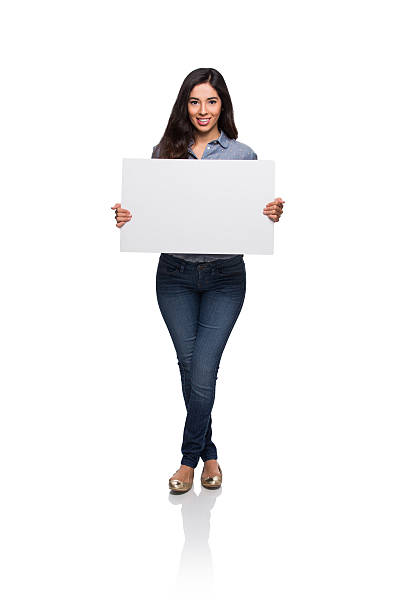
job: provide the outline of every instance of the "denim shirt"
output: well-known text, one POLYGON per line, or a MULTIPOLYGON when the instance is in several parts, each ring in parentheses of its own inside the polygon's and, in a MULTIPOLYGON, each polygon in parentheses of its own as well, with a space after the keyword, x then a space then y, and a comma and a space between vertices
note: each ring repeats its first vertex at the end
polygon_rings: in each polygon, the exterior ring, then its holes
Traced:
MULTIPOLYGON (((220 128, 220 135, 218 139, 210 141, 207 145, 201 159, 254 160, 258 157, 251 147, 234 139, 230 139, 220 128)), ((237 256, 237 254, 216 254, 166 253, 169 255, 193 262, 209 262, 218 259, 226 259, 237 256)), ((199 159, 192 150, 191 148, 195 141, 191 139, 188 149, 189 159, 199 159)), ((159 144, 153 147, 152 158, 158 158, 159 144)))

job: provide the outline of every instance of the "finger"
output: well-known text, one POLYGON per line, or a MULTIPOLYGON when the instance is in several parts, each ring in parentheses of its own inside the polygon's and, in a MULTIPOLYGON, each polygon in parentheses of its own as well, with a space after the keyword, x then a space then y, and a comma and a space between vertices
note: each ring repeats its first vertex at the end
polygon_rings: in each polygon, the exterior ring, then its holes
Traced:
POLYGON ((275 210, 283 211, 283 204, 275 204, 269 203, 271 204, 266 205, 264 209, 264 210, 268 210, 268 211, 276 209, 275 210))
POLYGON ((268 204, 264 207, 269 207, 276 206, 281 208, 283 207, 283 203, 279 202, 269 202, 271 203, 266 203, 268 204))
POLYGON ((132 216, 131 213, 124 213, 120 212, 116 214, 117 218, 130 218, 132 216))
POLYGON ((275 198, 277 199, 272 202, 268 202, 265 206, 283 206, 283 205, 285 201, 280 198, 275 198))
POLYGON ((116 203, 115 205, 110 208, 112 209, 116 209, 121 208, 121 204, 120 203, 116 203))
POLYGON ((115 225, 119 228, 122 227, 125 223, 126 222, 120 222, 115 225))

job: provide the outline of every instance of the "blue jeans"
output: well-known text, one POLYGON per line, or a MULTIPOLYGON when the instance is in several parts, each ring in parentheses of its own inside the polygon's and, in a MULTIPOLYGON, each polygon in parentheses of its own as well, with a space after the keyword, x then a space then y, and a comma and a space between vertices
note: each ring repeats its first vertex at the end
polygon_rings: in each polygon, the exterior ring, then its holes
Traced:
POLYGON ((221 357, 230 334, 240 313, 244 301, 246 289, 246 270, 242 254, 228 259, 219 259, 204 263, 187 261, 161 252, 158 264, 156 278, 156 292, 159 307, 175 348, 181 376, 182 390, 187 411, 181 449, 182 455, 182 464, 195 468, 200 458, 204 461, 217 458, 217 450, 212 438, 212 424, 211 413, 214 402, 217 374, 221 357))

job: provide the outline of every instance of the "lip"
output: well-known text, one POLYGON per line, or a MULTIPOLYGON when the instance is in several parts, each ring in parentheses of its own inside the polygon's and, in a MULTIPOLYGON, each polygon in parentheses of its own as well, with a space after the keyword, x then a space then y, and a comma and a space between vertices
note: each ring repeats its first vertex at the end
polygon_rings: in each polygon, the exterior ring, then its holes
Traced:
POLYGON ((197 118, 197 122, 199 123, 203 122, 204 125, 208 124, 210 120, 210 118, 203 119, 197 118))

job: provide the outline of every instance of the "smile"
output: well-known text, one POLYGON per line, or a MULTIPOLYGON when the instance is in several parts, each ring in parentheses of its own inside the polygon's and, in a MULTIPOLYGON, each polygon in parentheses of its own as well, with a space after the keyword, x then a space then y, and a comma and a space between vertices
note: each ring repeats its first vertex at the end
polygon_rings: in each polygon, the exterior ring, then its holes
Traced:
POLYGON ((211 120, 209 119, 197 119, 197 120, 200 125, 204 125, 209 124, 207 123, 211 120))

